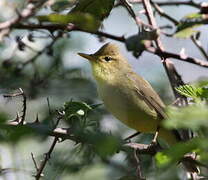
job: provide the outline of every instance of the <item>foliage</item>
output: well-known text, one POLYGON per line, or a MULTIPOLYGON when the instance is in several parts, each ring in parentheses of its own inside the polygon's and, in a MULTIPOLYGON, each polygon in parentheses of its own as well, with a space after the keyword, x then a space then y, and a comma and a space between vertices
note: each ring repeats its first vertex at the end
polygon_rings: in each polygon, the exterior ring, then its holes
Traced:
POLYGON ((62 14, 52 14, 43 16, 39 16, 37 17, 40 22, 49 22, 59 24, 63 24, 65 25, 69 23, 73 23, 74 24, 78 27, 84 30, 92 31, 96 31, 99 27, 100 26, 100 22, 93 16, 87 13, 78 13, 74 12, 76 13, 71 13, 66 15, 62 14))
POLYGON ((184 17, 181 21, 177 26, 175 37, 181 38, 185 38, 192 37, 190 36, 194 34, 195 33, 200 31, 194 30, 195 28, 203 25, 208 23, 207 14, 197 13, 193 13, 191 14, 190 14, 184 17))
MULTIPOLYGON (((194 138, 186 142, 179 142, 167 149, 163 149, 154 156, 150 153, 144 154, 139 154, 131 148, 127 147, 124 139, 129 129, 119 126, 119 130, 110 132, 109 127, 113 129, 114 125, 110 120, 106 123, 103 118, 109 118, 108 114, 97 96, 95 83, 88 74, 88 69, 76 59, 76 53, 82 50, 84 46, 88 46, 89 39, 76 31, 97 35, 100 42, 105 41, 104 37, 122 42, 125 46, 127 51, 132 53, 134 57, 138 58, 146 52, 150 52, 163 58, 170 57, 183 59, 180 54, 174 54, 163 48, 158 37, 165 36, 173 38, 191 38, 200 41, 202 31, 198 28, 207 25, 207 8, 195 2, 188 2, 198 9, 173 23, 174 14, 159 13, 155 5, 154 17, 161 15, 173 24, 172 29, 173 34, 169 34, 169 29, 161 23, 157 25, 150 21, 152 17, 147 16, 149 12, 144 13, 149 22, 140 18, 136 12, 138 5, 130 4, 126 1, 104 0, 79 0, 21 1, 17 2, 2 0, 1 6, 5 6, 4 11, 0 12, 0 41, 0 129, 1 157, 0 165, 1 169, 0 176, 4 179, 5 174, 10 173, 14 176, 19 176, 16 171, 21 170, 20 179, 31 179, 33 174, 37 175, 42 166, 45 179, 67 179, 80 180, 79 175, 91 171, 93 178, 86 176, 85 179, 139 180, 140 167, 143 176, 150 180, 159 179, 182 179, 184 172, 178 164, 187 153, 195 152, 198 156, 197 164, 202 170, 200 175, 208 174, 207 166, 208 162, 208 145, 207 141, 208 135, 208 83, 206 79, 195 83, 181 86, 174 82, 169 81, 173 87, 177 86, 176 90, 186 102, 186 106, 167 106, 168 117, 162 125, 168 129, 191 130, 196 134, 194 138), (119 36, 111 33, 103 22, 110 16, 112 10, 116 11, 121 7, 126 9, 134 22, 136 33, 119 36), (96 171, 101 167, 105 174, 101 175, 96 171), (5 98, 1 95, 11 93, 10 97, 5 98), (50 139, 55 141, 54 150, 51 144, 50 139), (24 94, 19 93, 18 88, 23 88, 24 94), (28 153, 39 154, 31 158, 28 153), (13 172, 5 172, 9 168, 13 172), (36 170, 33 165, 39 166, 36 170), (45 159, 46 165, 42 165, 45 159), (24 110, 26 114, 23 119, 24 110), (8 168, 3 167, 8 164, 8 168)), ((148 144, 152 141, 153 134, 142 134, 132 140, 132 142, 148 144)), ((188 56, 187 61, 205 67, 206 62, 188 56)), ((117 20, 122 21, 128 28, 132 28, 121 17, 109 25, 117 28, 117 20)), ((202 54, 206 52, 199 43, 198 48, 202 54)), ((171 64, 169 75, 175 70, 171 64)), ((152 64, 146 69, 156 69, 152 64)), ((164 66, 169 62, 162 61, 164 66)), ((176 78, 173 73, 172 80, 176 78)), ((164 91, 165 95, 171 93, 164 91)), ((191 74, 191 70, 186 70, 191 74)))

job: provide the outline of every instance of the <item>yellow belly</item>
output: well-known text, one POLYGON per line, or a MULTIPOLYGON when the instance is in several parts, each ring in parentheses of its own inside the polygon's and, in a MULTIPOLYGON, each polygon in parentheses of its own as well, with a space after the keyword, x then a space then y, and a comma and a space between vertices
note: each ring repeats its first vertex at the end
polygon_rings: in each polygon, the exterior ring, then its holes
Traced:
MULTIPOLYGON (((159 125, 160 121, 157 117, 157 113, 152 109, 150 109, 144 101, 138 97, 135 93, 131 91, 130 86, 128 90, 123 90, 122 86, 116 86, 99 83, 98 88, 98 93, 101 98, 103 101, 108 111, 112 113, 116 118, 131 128, 143 133, 155 133, 159 125), (122 87, 119 90, 118 87, 122 87)), ((177 141, 177 140, 174 134, 170 131, 161 127, 159 131, 159 137, 160 137, 166 141, 169 145, 174 145, 177 141)), ((128 88, 127 83, 124 82, 125 89, 126 88, 128 88)))
POLYGON ((112 113, 117 119, 121 121, 128 126, 138 131, 143 132, 155 132, 157 128, 159 122, 156 118, 156 112, 154 111, 150 111, 148 115, 143 109, 145 105, 146 106, 145 102, 140 99, 137 97, 135 97, 133 93, 126 94, 126 92, 131 92, 129 91, 122 91, 122 89, 117 89, 114 87, 109 85, 109 86, 104 85, 106 86, 99 85, 98 88, 98 93, 99 95, 102 99, 108 111, 112 113), (142 101, 140 102, 138 104, 138 101, 142 101))

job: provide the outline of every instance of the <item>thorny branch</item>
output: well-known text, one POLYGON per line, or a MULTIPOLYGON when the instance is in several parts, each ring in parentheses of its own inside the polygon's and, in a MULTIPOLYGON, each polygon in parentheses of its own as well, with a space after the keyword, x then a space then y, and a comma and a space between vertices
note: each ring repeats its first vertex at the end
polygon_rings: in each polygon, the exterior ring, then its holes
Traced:
MULTIPOLYGON (((45 1, 41 1, 38 5, 28 4, 28 6, 15 18, 0 24, 0 38, 9 33, 12 28, 16 28, 32 30, 37 29, 47 29, 51 32, 56 30, 71 31, 79 31, 94 34, 100 36, 106 37, 112 39, 125 43, 125 39, 124 36, 114 36, 114 35, 99 31, 94 32, 83 30, 75 26, 71 25, 67 26, 61 25, 52 25, 30 24, 20 24, 20 21, 24 20, 28 18, 34 14, 36 8, 40 7, 45 1)), ((35 130, 43 129, 45 134, 55 137, 49 151, 45 155, 44 159, 41 163, 39 168, 32 153, 31 152, 32 159, 35 166, 37 172, 35 176, 36 179, 40 179, 43 171, 59 138, 65 139, 69 139, 75 141, 74 137, 70 133, 68 128, 57 128, 58 123, 60 119, 57 122, 54 129, 50 129, 50 128, 44 125, 39 122, 29 123, 24 122, 25 118, 26 110, 26 97, 21 88, 19 93, 7 95, 9 94, 3 96, 6 97, 10 97, 23 96, 23 105, 22 116, 20 117, 20 121, 13 121, 8 123, 7 125, 12 126, 19 126, 20 124, 23 126, 29 127, 35 130)), ((161 41, 159 37, 156 41, 157 48, 151 47, 146 47, 146 51, 157 55, 165 59, 162 61, 167 72, 168 76, 172 76, 172 74, 168 74, 172 71, 176 75, 176 79, 170 77, 170 82, 179 79, 180 83, 183 83, 180 77, 176 71, 172 62, 166 58, 170 58, 169 57, 178 59, 187 62, 202 66, 203 67, 208 67, 208 63, 195 58, 189 57, 184 58, 177 54, 165 51, 165 50, 161 41), (170 67, 172 68, 170 72, 170 67)), ((121 0, 121 3, 126 7, 128 11, 135 20, 138 25, 142 24, 153 29, 158 29, 155 19, 153 15, 149 0, 140 0, 134 1, 132 0, 128 2, 135 3, 143 3, 146 10, 147 16, 150 24, 146 24, 137 17, 136 16, 130 4, 125 0, 121 0)), ((195 3, 192 1, 185 2, 158 2, 153 4, 158 13, 171 21, 176 25, 177 21, 166 14, 160 9, 158 5, 189 5, 195 7, 200 8, 200 5, 195 3)), ((149 146, 144 144, 129 143, 124 146, 130 147, 142 154, 155 154, 157 150, 153 148, 149 148, 149 146)), ((45 51, 37 52, 37 55, 29 60, 22 65, 24 66, 32 62, 45 51)), ((56 36, 50 44, 45 49, 52 47, 55 42, 60 36, 56 36)), ((201 51, 203 54, 198 42, 194 41, 195 44, 201 51)), ((138 165, 138 176, 141 177, 141 172, 138 165)), ((139 159, 137 163, 139 164, 139 159)))
POLYGON ((35 3, 37 4, 33 4, 32 1, 29 1, 29 2, 25 8, 25 9, 22 10, 20 14, 17 10, 18 14, 17 12, 17 17, 15 17, 7 21, 0 23, 0 41, 2 41, 3 37, 9 33, 14 25, 21 21, 25 20, 30 17, 35 13, 36 9, 40 8, 47 0, 41 0, 37 2, 35 3))
POLYGON ((7 125, 12 126, 17 126, 21 125, 22 126, 26 126, 34 130, 42 129, 45 133, 49 135, 54 136, 54 140, 49 150, 45 155, 45 157, 43 161, 41 163, 39 167, 38 166, 33 154, 32 152, 31 154, 32 160, 35 166, 36 172, 37 172, 35 176, 36 180, 39 180, 43 175, 43 173, 42 173, 47 163, 51 156, 51 152, 52 153, 59 138, 63 138, 69 135, 68 132, 63 129, 57 128, 58 125, 64 114, 60 112, 59 113, 59 117, 58 115, 57 121, 53 130, 49 129, 48 127, 43 125, 37 120, 38 118, 38 116, 34 123, 26 123, 25 121, 26 109, 27 111, 26 102, 26 96, 22 89, 20 87, 19 89, 20 93, 7 94, 3 95, 3 97, 8 98, 20 96, 23 96, 23 105, 22 116, 15 120, 16 121, 11 121, 7 123, 7 125))
MULTIPOLYGON (((48 126, 43 124, 36 120, 32 123, 28 123, 26 122, 23 124, 21 124, 22 128, 24 126, 38 132, 41 132, 46 135, 53 136, 54 136, 54 140, 47 153, 45 153, 45 157, 43 161, 41 163, 39 167, 38 166, 34 156, 32 152, 31 154, 32 160, 34 164, 36 171, 36 175, 34 175, 35 179, 38 180, 42 177, 44 176, 43 171, 46 165, 50 158, 55 146, 60 138, 66 140, 64 139, 69 139, 77 143, 85 143, 81 140, 71 134, 70 133, 69 128, 57 128, 57 126, 61 119, 63 118, 64 114, 63 112, 59 112, 59 116, 57 117, 57 121, 54 128, 52 128, 48 126)), ((134 150, 135 153, 144 154, 154 155, 159 151, 161 151, 161 147, 156 144, 154 146, 152 145, 133 143, 125 143, 121 148, 122 151, 128 151, 129 148, 134 150)), ((142 179, 142 176, 140 166, 140 162, 137 156, 137 154, 134 154, 137 162, 137 174, 138 178, 142 179)), ((11 126, 16 127, 20 125, 20 122, 15 121, 11 121, 4 125, 7 126, 11 126)), ((193 163, 207 168, 207 166, 199 162, 194 159, 189 159, 188 163, 193 163)), ((8 95, 4 95, 4 97, 14 97, 20 95, 21 95, 22 91, 19 93, 8 95)), ((182 159, 183 162, 186 161, 186 157, 182 159)))
MULTIPOLYGON (((42 177, 44 176, 43 171, 47 163, 48 162, 55 147, 55 146, 57 143, 59 139, 60 138, 55 136, 53 142, 50 147, 48 152, 46 154, 45 152, 45 157, 43 161, 41 163, 39 167, 38 167, 34 158, 33 157, 32 155, 32 159, 35 165, 36 169, 36 175, 34 176, 36 180, 38 180, 42 177)), ((57 122, 55 124, 54 128, 58 128, 57 127, 64 114, 59 112, 59 117, 58 115, 57 122)), ((51 114, 51 111, 50 112, 51 114)))
POLYGON ((57 142, 58 142, 58 138, 55 137, 51 146, 49 150, 45 155, 45 157, 43 161, 42 161, 40 166, 37 170, 37 174, 35 175, 35 179, 38 180, 43 176, 42 171, 43 173, 43 170, 47 163, 50 158, 53 151, 57 142))

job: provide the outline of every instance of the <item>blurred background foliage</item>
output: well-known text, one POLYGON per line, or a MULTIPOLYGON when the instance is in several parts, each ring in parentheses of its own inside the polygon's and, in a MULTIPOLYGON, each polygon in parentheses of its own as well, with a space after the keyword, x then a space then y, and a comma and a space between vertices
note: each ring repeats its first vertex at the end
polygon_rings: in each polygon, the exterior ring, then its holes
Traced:
MULTIPOLYGON (((55 128, 60 111, 64 113, 57 127, 66 128, 70 133, 69 139, 60 138, 44 170, 44 179, 86 180, 91 179, 133 180, 137 179, 138 160, 132 150, 124 151, 122 147, 126 137, 134 132, 113 118, 105 109, 97 95, 95 82, 91 76, 91 72, 89 64, 77 56, 77 52, 85 52, 92 53, 104 43, 112 40, 90 34, 89 32, 103 31, 110 34, 127 37, 125 43, 116 42, 135 70, 149 81, 161 96, 167 105, 172 103, 174 99, 167 77, 158 57, 144 52, 141 41, 153 38, 151 34, 138 36, 138 28, 124 7, 118 5, 120 1, 108 0, 98 0, 94 1, 86 0, 50 0, 45 2, 30 18, 22 22, 17 22, 8 36, 4 37, 0 43, 0 170, 0 179, 34 179, 36 172, 31 156, 31 151, 34 155, 38 166, 44 158, 44 154, 50 148, 53 138, 47 135, 55 128), (22 97, 4 98, 3 94, 18 93, 18 88, 22 88, 27 98, 26 122, 31 123, 38 120, 41 126, 37 128, 33 125, 15 127, 7 125, 8 120, 15 119, 18 111, 22 115, 22 97), (21 26, 26 24, 45 25, 57 27, 63 27, 50 30, 46 29, 33 29, 29 27, 21 28, 21 26), (68 29, 63 29, 68 24, 68 29), (74 27, 75 31, 69 29, 74 27)), ((189 128, 200 136, 186 143, 179 143, 171 148, 157 154, 155 158, 148 155, 140 155, 140 162, 143 175, 149 180, 160 179, 184 179, 185 171, 177 163, 183 155, 193 151, 200 155, 198 160, 204 165, 208 164, 208 144, 206 140, 208 136, 208 112, 207 108, 208 90, 208 69, 182 62, 174 61, 176 68, 184 81, 190 85, 178 87, 177 91, 188 98, 189 106, 183 107, 168 106, 167 111, 170 117, 163 124, 168 128, 189 128)), ((179 6, 161 6, 169 15, 174 17, 179 23, 176 25, 154 13, 160 26, 168 25, 172 28, 163 29, 164 32, 176 38, 172 38, 162 35, 165 46, 172 52, 178 52, 185 48, 187 54, 207 61, 206 56, 198 50, 190 40, 195 35, 196 40, 200 40, 203 46, 207 47, 207 40, 205 24, 207 24, 207 12, 201 6, 203 1, 197 1, 195 5, 179 6)), ((11 0, 0 0, 0 22, 8 21, 16 16, 31 2, 35 5, 41 2, 24 0, 15 1, 11 0)), ((153 135, 141 134, 132 141, 149 144, 153 135)), ((138 14, 143 9, 141 4, 132 3, 133 10, 138 14)), ((204 176, 208 175, 207 166, 202 166, 201 171, 204 176)), ((140 14, 145 21, 145 16, 140 14)))

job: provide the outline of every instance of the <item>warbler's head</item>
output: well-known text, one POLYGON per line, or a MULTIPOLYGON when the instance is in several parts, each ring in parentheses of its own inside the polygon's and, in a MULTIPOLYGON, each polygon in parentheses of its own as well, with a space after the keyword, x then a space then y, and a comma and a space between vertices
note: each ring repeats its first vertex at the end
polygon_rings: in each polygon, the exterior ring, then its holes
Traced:
POLYGON ((118 47, 114 44, 110 43, 108 43, 103 46, 96 52, 93 54, 89 54, 79 53, 77 54, 89 60, 92 66, 93 72, 94 75, 96 79, 105 80, 109 80, 114 79, 117 75, 118 77, 121 73, 125 73, 131 69, 130 65, 128 63, 125 59, 121 54, 118 47))

